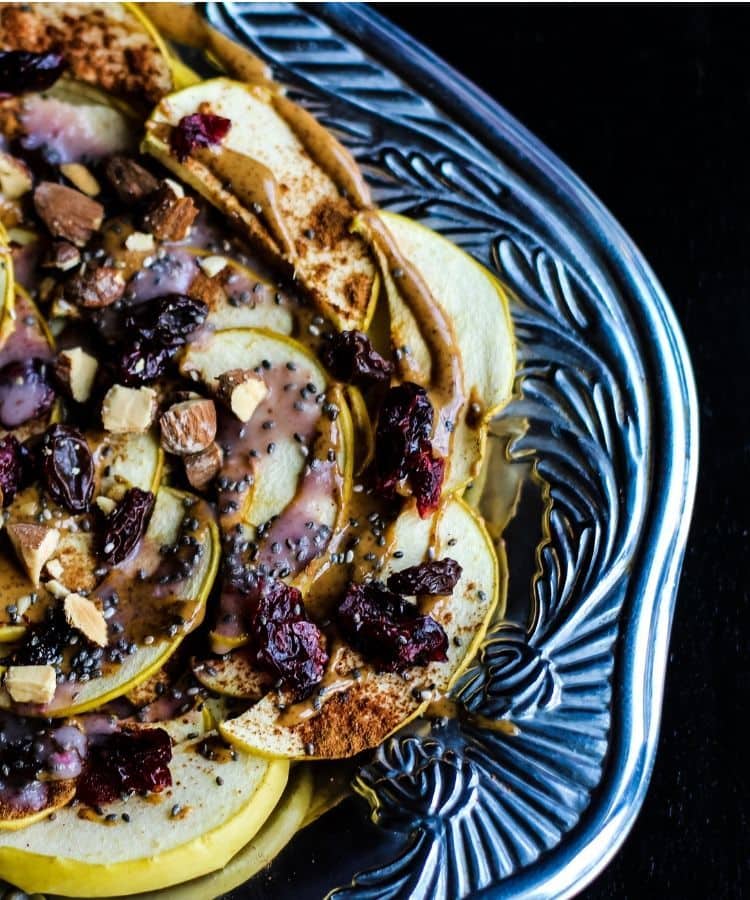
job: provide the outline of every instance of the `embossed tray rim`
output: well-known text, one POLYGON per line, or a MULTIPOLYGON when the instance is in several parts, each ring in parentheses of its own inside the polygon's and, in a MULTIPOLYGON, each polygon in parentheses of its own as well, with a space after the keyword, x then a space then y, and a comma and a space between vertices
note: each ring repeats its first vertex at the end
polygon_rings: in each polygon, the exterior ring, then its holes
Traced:
POLYGON ((656 464, 651 483, 659 485, 651 494, 647 533, 641 542, 640 570, 631 587, 624 608, 629 623, 620 636, 613 688, 613 732, 602 782, 579 822, 557 847, 542 856, 535 864, 480 892, 476 897, 567 897, 579 892, 605 867, 622 845, 638 814, 647 791, 656 753, 671 624, 676 602, 678 580, 692 513, 698 470, 698 404, 689 352, 673 309, 655 274, 621 226, 582 181, 551 151, 491 97, 410 36, 364 5, 315 4, 315 13, 379 58, 485 145, 507 159, 510 150, 527 177, 532 174, 554 193, 560 206, 606 250, 609 262, 620 268, 640 302, 638 325, 648 330, 652 355, 650 371, 657 376, 651 398, 655 411, 654 440, 656 464), (656 467, 666 474, 660 484, 656 467))

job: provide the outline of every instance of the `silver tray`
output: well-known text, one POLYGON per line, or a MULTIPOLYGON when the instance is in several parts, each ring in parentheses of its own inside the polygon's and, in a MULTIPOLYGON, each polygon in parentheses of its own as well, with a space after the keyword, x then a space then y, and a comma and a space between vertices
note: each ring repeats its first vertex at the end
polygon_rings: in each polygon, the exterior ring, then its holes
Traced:
MULTIPOLYGON (((606 865, 623 841, 642 803, 654 761, 672 614, 696 485, 698 428, 695 390, 687 351, 667 298, 640 253, 603 206, 561 162, 501 107, 424 48, 363 5, 206 4, 205 13, 212 23, 271 63, 276 77, 354 152, 381 206, 414 217, 449 237, 495 272, 513 295, 512 313, 520 346, 515 398, 493 427, 496 459, 504 480, 521 472, 519 499, 505 537, 510 565, 508 607, 454 693, 472 717, 430 722, 394 737, 360 764, 353 787, 365 800, 350 800, 299 834, 266 871, 227 896, 238 898, 313 898, 332 893, 337 900, 565 897, 578 891, 606 865), (496 724, 478 728, 477 716, 496 724)), ((490 502, 499 467, 492 469, 484 503, 490 502)))

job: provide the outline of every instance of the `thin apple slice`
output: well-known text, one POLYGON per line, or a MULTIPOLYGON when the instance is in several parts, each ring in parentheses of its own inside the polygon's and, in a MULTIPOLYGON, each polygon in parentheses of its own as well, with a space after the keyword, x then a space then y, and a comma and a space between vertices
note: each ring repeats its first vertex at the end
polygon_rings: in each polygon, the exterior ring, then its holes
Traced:
POLYGON ((375 266, 365 242, 348 228, 356 210, 351 200, 357 193, 362 202, 365 189, 355 165, 342 146, 313 120, 298 121, 305 114, 288 99, 261 86, 244 84, 223 77, 203 82, 166 97, 149 117, 142 147, 242 227, 250 241, 271 261, 284 269, 309 294, 319 309, 341 328, 364 328, 371 318, 378 287, 375 266), (200 112, 222 116, 232 122, 229 132, 218 147, 193 150, 182 162, 170 149, 170 134, 182 118, 200 112), (325 144, 325 162, 337 162, 323 168, 310 151, 325 144), (317 128, 321 131, 311 145, 309 135, 317 128))
MULTIPOLYGON (((182 372, 215 390, 220 375, 232 369, 250 370, 263 380, 267 392, 246 424, 221 405, 216 440, 226 451, 218 483, 223 486, 218 505, 222 532, 258 544, 254 563, 293 581, 302 588, 308 584, 322 560, 331 535, 336 531, 348 505, 352 479, 352 424, 341 389, 330 387, 328 377, 316 359, 298 342, 262 329, 234 329, 220 332, 188 348, 181 361, 182 372)), ((220 654, 246 642, 235 619, 225 619, 224 597, 219 621, 212 635, 212 649, 220 654)))
POLYGON ((163 487, 158 492, 155 507, 139 552, 129 561, 111 570, 89 597, 107 611, 111 644, 117 627, 121 639, 134 644, 136 650, 125 655, 122 663, 105 663, 101 675, 85 681, 63 681, 58 684, 54 698, 46 705, 12 705, 7 692, 0 692, 0 707, 15 709, 23 714, 62 717, 89 710, 126 693, 161 668, 178 647, 186 635, 202 622, 206 601, 217 571, 220 551, 218 534, 211 510, 207 504, 182 492, 163 487), (194 539, 202 549, 187 575, 175 582, 160 583, 161 566, 170 566, 170 555, 162 556, 159 548, 176 545, 182 534, 194 539), (111 602, 115 593, 119 598, 116 605, 111 602), (189 528, 183 532, 183 526, 189 522, 189 528))
POLYGON ((46 786, 47 796, 43 807, 32 812, 25 812, 5 802, 0 797, 0 844, 4 832, 14 832, 19 831, 48 818, 52 814, 64 807, 72 800, 75 794, 75 780, 63 780, 48 782, 46 786))
POLYGON ((457 559, 464 571, 451 597, 437 598, 425 609, 443 626, 448 637, 448 660, 408 670, 408 679, 394 673, 375 673, 361 656, 348 648, 332 651, 333 671, 326 676, 333 689, 320 691, 308 701, 290 706, 290 698, 273 691, 243 714, 220 725, 221 735, 239 747, 265 756, 297 759, 348 757, 379 744, 390 733, 419 714, 428 701, 445 694, 475 653, 495 609, 501 584, 497 556, 482 521, 460 499, 448 499, 435 514, 437 520, 421 520, 411 504, 398 518, 390 545, 405 555, 390 559, 383 575, 426 559, 432 550, 436 558, 449 557, 457 559))
MULTIPOLYGON (((402 257, 423 281, 453 332, 463 371, 463 404, 454 427, 444 492, 461 491, 478 473, 486 442, 486 422, 511 398, 515 369, 515 345, 506 292, 494 276, 456 246, 438 234, 405 217, 380 211, 376 214, 392 237, 402 257)), ((399 288, 366 215, 356 223, 356 228, 371 239, 378 256, 389 306, 392 345, 400 350, 398 362, 403 375, 428 386, 435 364, 424 336, 432 323, 417 318, 399 288)))
POLYGON ((11 250, 7 233, 0 221, 0 345, 5 340, 8 330, 12 329, 13 323, 12 313, 15 295, 14 288, 14 276, 11 250))
MULTIPOLYGON (((296 834, 304 821, 311 799, 313 787, 313 777, 307 767, 298 766, 290 771, 289 780, 281 798, 269 817, 255 836, 221 869, 204 876, 167 889, 139 894, 139 900, 206 900, 227 895, 267 866, 296 834)), ((47 900, 59 900, 49 896, 47 900)))
MULTIPOLYGON (((103 432, 87 435, 95 466, 95 497, 103 496, 118 501, 129 486, 156 492, 160 483, 163 463, 163 453, 153 435, 146 433, 121 435, 103 432)), ((5 601, 0 607, 0 643, 17 640, 23 635, 27 626, 41 620, 53 599, 45 589, 38 590, 20 567, 15 555, 0 536, 0 590, 5 601)), ((90 590, 95 586, 94 570, 98 564, 94 552, 93 535, 81 529, 84 516, 67 515, 51 508, 51 513, 60 512, 62 517, 53 522, 60 532, 60 541, 53 556, 63 569, 56 579, 72 591, 90 590)), ((23 490, 8 508, 6 524, 36 523, 42 511, 42 491, 38 484, 23 490)))
POLYGON ((258 832, 276 806, 287 783, 289 767, 286 761, 268 761, 243 753, 216 752, 217 759, 209 761, 197 751, 197 741, 191 741, 175 746, 171 763, 172 787, 143 799, 138 795, 106 805, 106 814, 116 816, 115 824, 103 832, 100 816, 79 818, 79 809, 70 806, 58 811, 54 822, 47 819, 15 832, 0 833, 0 866, 4 877, 28 893, 53 892, 79 897, 121 896, 162 889, 221 868, 258 832), (102 854, 102 840, 106 842, 106 852, 102 854))

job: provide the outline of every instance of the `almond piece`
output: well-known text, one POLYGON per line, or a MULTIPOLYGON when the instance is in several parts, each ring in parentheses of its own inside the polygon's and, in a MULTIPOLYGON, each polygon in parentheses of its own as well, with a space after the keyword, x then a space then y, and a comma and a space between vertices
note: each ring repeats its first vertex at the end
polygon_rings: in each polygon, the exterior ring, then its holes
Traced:
POLYGON ((57 547, 61 536, 57 529, 29 523, 7 524, 6 531, 19 560, 22 564, 34 586, 38 586, 42 568, 52 555, 57 547))
POLYGON ((114 510, 118 503, 111 497, 100 495, 95 498, 95 502, 97 506, 104 515, 107 516, 114 510))
POLYGON ((160 418, 162 447, 168 452, 179 455, 187 455, 197 453, 207 448, 215 438, 217 425, 215 404, 212 400, 204 399, 182 401, 171 406, 160 418))
POLYGON ((191 198, 185 197, 183 190, 178 194, 174 187, 180 187, 171 181, 165 181, 159 189, 144 216, 143 221, 143 227, 154 235, 160 240, 184 240, 189 234, 193 223, 198 215, 198 208, 191 198))
POLYGON ((73 162, 60 165, 60 170, 65 177, 79 190, 90 197, 97 196, 101 191, 100 185, 94 176, 87 167, 80 163, 73 162))
POLYGON ((48 253, 46 258, 42 263, 42 267, 47 268, 54 268, 64 271, 68 271, 78 265, 81 260, 80 252, 77 247, 70 243, 65 241, 58 241, 53 244, 48 253))
POLYGON ((241 422, 249 421, 257 407, 268 393, 268 389, 264 381, 252 369, 232 369, 219 376, 219 395, 241 422))
POLYGON ((48 560, 45 566, 46 573, 54 580, 61 580, 64 574, 64 568, 58 559, 53 558, 53 559, 48 560))
POLYGON ((194 489, 204 491, 218 474, 223 462, 223 452, 217 443, 213 442, 201 452, 185 456, 184 463, 187 480, 194 489))
POLYGON ((198 259, 199 266, 206 276, 212 278, 219 274, 226 266, 228 261, 225 257, 216 255, 202 257, 198 259))
POLYGON ((125 156, 117 155, 110 158, 105 167, 106 176, 123 202, 131 205, 140 201, 156 191, 159 185, 158 181, 149 171, 133 160, 125 156))
POLYGON ((57 579, 53 578, 44 583, 43 586, 51 595, 58 599, 63 599, 72 591, 57 579))
POLYGON ((97 309, 109 306, 121 298, 125 292, 126 283, 122 272, 117 268, 110 266, 97 266, 83 265, 81 270, 68 280, 64 287, 64 296, 67 300, 85 308, 97 309))
POLYGON ((41 182, 34 191, 34 205, 37 213, 53 235, 67 240, 80 247, 86 244, 94 232, 100 228, 104 213, 103 206, 78 190, 50 182, 41 182))
POLYGON ((127 250, 134 252, 151 252, 155 247, 153 234, 137 231, 132 233, 126 238, 125 243, 127 250))
POLYGON ((110 388, 104 398, 102 405, 102 420, 105 430, 112 433, 127 433, 144 432, 150 427, 156 412, 156 392, 150 387, 131 388, 116 384, 110 388))
POLYGON ((44 704, 48 703, 53 699, 56 688, 56 673, 54 667, 50 665, 24 665, 19 666, 10 666, 5 675, 5 687, 15 703, 27 703, 44 704))
POLYGON ((6 201, 14 201, 30 191, 34 185, 30 170, 23 161, 7 153, 0 153, 0 194, 6 201))
POLYGON ((97 359, 84 351, 80 346, 59 352, 54 368, 55 374, 75 402, 84 403, 89 399, 98 367, 97 359))
POLYGON ((67 623, 82 633, 91 641, 101 647, 106 646, 108 641, 107 632, 107 623, 101 611, 92 601, 76 593, 70 593, 65 597, 63 605, 67 623))

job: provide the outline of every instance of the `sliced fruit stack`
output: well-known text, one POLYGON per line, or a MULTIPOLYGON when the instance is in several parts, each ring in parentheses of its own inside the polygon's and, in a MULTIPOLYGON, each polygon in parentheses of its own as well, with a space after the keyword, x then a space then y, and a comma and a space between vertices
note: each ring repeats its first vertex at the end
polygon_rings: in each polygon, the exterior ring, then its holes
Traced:
POLYGON ((514 374, 513 339, 504 291, 491 275, 453 245, 413 221, 375 209, 354 159, 318 122, 287 98, 260 64, 186 10, 167 18, 168 36, 207 50, 226 76, 202 82, 175 57, 143 13, 128 4, 35 5, 1 4, 0 15, 0 481, 3 515, 0 539, 0 871, 23 890, 96 897, 155 891, 193 878, 185 897, 225 892, 270 859, 295 831, 333 802, 334 792, 313 793, 314 766, 299 766, 288 780, 290 761, 343 760, 375 746, 447 693, 476 650, 498 605, 502 582, 494 545, 462 494, 479 473, 490 418, 508 401, 514 374))

